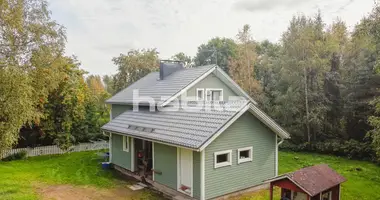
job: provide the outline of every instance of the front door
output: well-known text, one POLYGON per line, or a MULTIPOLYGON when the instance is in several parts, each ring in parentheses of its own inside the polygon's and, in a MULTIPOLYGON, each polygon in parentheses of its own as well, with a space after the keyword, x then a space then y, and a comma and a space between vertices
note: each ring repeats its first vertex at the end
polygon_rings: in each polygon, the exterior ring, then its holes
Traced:
POLYGON ((178 191, 182 192, 188 195, 192 196, 192 186, 193 188, 192 181, 192 175, 193 169, 192 171, 193 165, 193 152, 190 150, 180 148, 179 147, 177 152, 178 154, 178 191))

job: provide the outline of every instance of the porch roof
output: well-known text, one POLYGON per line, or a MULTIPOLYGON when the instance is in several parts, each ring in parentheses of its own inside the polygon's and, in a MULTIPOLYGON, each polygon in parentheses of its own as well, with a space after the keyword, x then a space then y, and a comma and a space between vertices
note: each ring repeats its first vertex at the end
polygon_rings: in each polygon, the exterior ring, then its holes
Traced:
POLYGON ((236 115, 245 108, 248 109, 249 105, 249 101, 243 100, 245 101, 238 101, 222 104, 210 102, 203 104, 196 103, 195 105, 190 105, 184 109, 183 108, 175 109, 170 105, 163 108, 159 111, 152 112, 147 108, 144 110, 140 109, 138 112, 130 110, 123 113, 102 127, 102 130, 121 134, 148 140, 160 142, 171 145, 184 147, 196 150, 200 149, 202 145, 212 138, 212 136, 220 130, 236 115), (224 109, 217 109, 217 106, 222 106, 224 109))

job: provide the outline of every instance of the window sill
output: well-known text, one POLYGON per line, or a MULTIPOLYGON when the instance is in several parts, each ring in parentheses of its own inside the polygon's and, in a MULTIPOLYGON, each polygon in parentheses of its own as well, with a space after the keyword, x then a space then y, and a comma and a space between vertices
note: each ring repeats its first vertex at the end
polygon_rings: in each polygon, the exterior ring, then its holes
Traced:
POLYGON ((217 169, 218 168, 230 166, 232 165, 232 163, 226 162, 225 163, 221 163, 215 164, 214 168, 217 169))
POLYGON ((250 158, 243 158, 245 159, 240 159, 238 160, 238 164, 242 164, 248 162, 252 162, 252 159, 250 158))

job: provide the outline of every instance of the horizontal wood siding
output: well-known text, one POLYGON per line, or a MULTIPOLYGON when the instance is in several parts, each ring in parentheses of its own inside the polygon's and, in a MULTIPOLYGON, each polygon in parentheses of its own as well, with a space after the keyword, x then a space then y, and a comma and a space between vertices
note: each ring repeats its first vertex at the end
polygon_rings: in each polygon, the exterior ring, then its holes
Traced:
POLYGON ((177 190, 177 148, 175 147, 165 145, 157 143, 154 143, 154 169, 161 172, 161 174, 156 173, 155 176, 155 181, 171 188, 177 190))
POLYGON ((205 159, 205 191, 206 199, 208 199, 220 196, 257 185, 262 184, 264 180, 275 176, 275 134, 271 131, 250 113, 246 112, 213 142, 206 148, 205 159), (226 150, 232 150, 232 166, 228 166, 214 169, 214 152, 223 151, 226 150), (239 164, 237 162, 237 149, 245 147, 253 147, 253 161, 239 164))
MULTIPOLYGON (((129 141, 130 146, 129 148, 129 152, 123 151, 123 136, 116 134, 112 134, 112 163, 129 170, 131 170, 131 141, 129 141)), ((130 137, 129 140, 131 139, 130 137)))
POLYGON ((188 89, 187 93, 187 97, 196 97, 196 89, 199 88, 203 88, 205 93, 207 88, 218 88, 223 89, 223 100, 226 101, 228 100, 230 96, 239 96, 233 91, 224 83, 217 77, 213 74, 211 74, 209 75, 189 89, 188 89))
POLYGON ((112 104, 111 107, 111 119, 113 119, 121 114, 126 111, 129 110, 133 109, 133 106, 127 105, 122 105, 112 104))
POLYGON ((199 152, 194 152, 193 150, 193 188, 193 197, 199 199, 200 197, 200 178, 201 174, 200 173, 201 157, 201 153, 199 152))

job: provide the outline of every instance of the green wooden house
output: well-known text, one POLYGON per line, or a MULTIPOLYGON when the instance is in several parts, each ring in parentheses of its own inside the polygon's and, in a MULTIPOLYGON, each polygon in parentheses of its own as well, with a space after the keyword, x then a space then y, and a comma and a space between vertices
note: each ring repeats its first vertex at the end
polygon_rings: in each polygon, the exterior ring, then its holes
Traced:
POLYGON ((111 121, 102 127, 105 134, 109 135, 110 141, 110 162, 118 169, 142 177, 149 183, 169 188, 190 198, 203 200, 221 197, 263 184, 264 180, 277 176, 278 168, 278 147, 284 139, 290 138, 289 134, 258 108, 257 103, 240 88, 225 72, 215 65, 202 66, 191 68, 185 68, 179 63, 173 63, 161 62, 159 72, 152 72, 141 79, 115 95, 106 102, 112 106, 111 113, 111 121))

